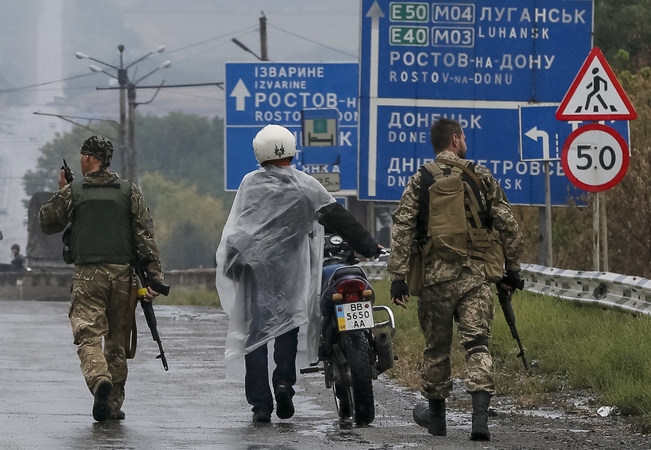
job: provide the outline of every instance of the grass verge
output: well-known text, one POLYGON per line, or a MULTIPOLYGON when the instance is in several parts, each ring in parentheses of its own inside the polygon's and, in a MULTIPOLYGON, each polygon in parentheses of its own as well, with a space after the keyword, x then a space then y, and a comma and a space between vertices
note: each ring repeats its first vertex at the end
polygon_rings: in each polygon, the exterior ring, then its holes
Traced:
POLYGON ((215 289, 180 289, 171 289, 169 296, 158 296, 155 301, 156 304, 167 305, 185 305, 208 306, 219 308, 221 308, 219 297, 215 289))
MULTIPOLYGON (((526 376, 521 360, 516 357, 518 350, 496 299, 496 311, 490 350, 493 357, 496 387, 499 393, 512 396, 522 404, 536 404, 548 394, 572 390, 587 390, 602 405, 616 405, 623 414, 639 416, 644 430, 651 431, 651 345, 651 317, 561 301, 555 298, 518 291, 514 297, 513 308, 516 315, 516 324, 529 362, 536 361, 533 377, 526 376)), ((407 310, 393 306, 397 329, 394 341, 394 350, 399 359, 389 374, 407 387, 418 390, 421 384, 420 371, 424 342, 417 319, 417 300, 413 298, 407 310)), ((463 350, 459 344, 453 346, 452 358, 453 376, 463 378, 464 358, 463 350)), ((373 281, 378 304, 389 305, 389 281, 373 281)))

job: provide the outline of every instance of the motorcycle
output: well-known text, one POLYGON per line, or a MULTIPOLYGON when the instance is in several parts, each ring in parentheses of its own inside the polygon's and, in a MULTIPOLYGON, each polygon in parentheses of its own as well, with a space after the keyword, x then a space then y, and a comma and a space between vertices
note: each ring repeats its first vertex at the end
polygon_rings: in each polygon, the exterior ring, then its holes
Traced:
POLYGON ((325 235, 322 289, 320 299, 321 329, 318 359, 307 368, 299 370, 301 374, 323 372, 325 377, 325 387, 334 391, 336 411, 341 420, 353 419, 357 425, 371 424, 375 417, 375 407, 372 381, 393 366, 392 338, 395 333, 395 323, 392 311, 388 306, 375 305, 375 293, 363 269, 358 264, 359 260, 346 242, 339 235, 325 235), (375 322, 374 313, 385 312, 389 319, 379 322, 375 322))

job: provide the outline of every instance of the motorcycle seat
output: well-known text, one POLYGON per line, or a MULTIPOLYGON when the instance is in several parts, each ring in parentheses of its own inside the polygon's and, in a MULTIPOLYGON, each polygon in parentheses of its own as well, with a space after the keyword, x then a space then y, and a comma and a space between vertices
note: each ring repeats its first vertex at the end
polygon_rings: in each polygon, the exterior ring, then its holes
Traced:
POLYGON ((330 284, 334 280, 339 279, 345 276, 356 276, 361 277, 365 279, 368 277, 361 267, 357 266, 345 266, 337 269, 335 271, 330 278, 330 284))

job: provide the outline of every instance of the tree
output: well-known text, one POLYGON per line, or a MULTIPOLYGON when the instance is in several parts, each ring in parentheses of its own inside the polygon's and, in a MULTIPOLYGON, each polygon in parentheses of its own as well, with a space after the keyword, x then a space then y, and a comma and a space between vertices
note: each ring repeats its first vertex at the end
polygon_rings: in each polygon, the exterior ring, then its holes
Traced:
POLYGON ((651 64, 651 22, 651 1, 647 0, 595 0, 595 7, 594 45, 601 48, 607 58, 611 62, 619 50, 625 50, 630 56, 631 68, 638 69, 651 64))
POLYGON ((622 84, 638 113, 638 119, 630 122, 631 132, 631 161, 626 175, 612 190, 608 191, 608 205, 609 251, 612 263, 612 271, 651 278, 651 268, 648 262, 651 258, 651 69, 647 67, 634 73, 623 72, 620 77, 622 84))
POLYGON ((185 269, 201 267, 214 267, 214 257, 227 215, 222 201, 207 195, 198 194, 197 185, 189 185, 185 182, 174 183, 159 173, 147 173, 142 176, 142 190, 155 222, 155 237, 159 247, 163 264, 165 269, 185 269))
POLYGON ((196 184, 199 194, 209 194, 217 198, 225 198, 229 204, 233 195, 224 193, 224 120, 216 116, 212 119, 191 114, 186 114, 176 112, 163 117, 151 116, 139 116, 137 120, 137 130, 136 141, 140 167, 142 172, 158 172, 173 182, 186 182, 196 184))

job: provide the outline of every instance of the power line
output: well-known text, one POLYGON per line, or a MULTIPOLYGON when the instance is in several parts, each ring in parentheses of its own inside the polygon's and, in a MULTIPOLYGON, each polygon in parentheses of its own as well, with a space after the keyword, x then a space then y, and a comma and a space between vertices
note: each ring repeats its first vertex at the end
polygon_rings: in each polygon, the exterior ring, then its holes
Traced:
MULTIPOLYGON (((174 61, 175 67, 180 63, 192 58, 194 58, 203 54, 218 47, 220 47, 228 43, 230 43, 230 41, 226 41, 216 45, 200 51, 194 54, 184 58, 177 61, 176 60, 174 61)), ((243 34, 238 35, 238 37, 240 37, 248 35, 256 31, 255 29, 247 32, 243 34)))
MULTIPOLYGON (((226 38, 230 36, 245 32, 248 34, 256 29, 255 25, 231 32, 189 45, 165 52, 166 55, 172 53, 178 52, 190 48, 208 43, 219 39, 226 38)), ((19 87, 10 89, 0 90, 0 94, 16 92, 29 90, 34 91, 39 91, 33 88, 48 85, 88 76, 95 75, 95 73, 89 73, 85 74, 76 75, 62 79, 36 84, 19 87)), ((161 55, 155 55, 153 58, 161 55)), ((196 56, 194 55, 190 57, 196 56)))
MULTIPOLYGON (((253 25, 239 30, 227 33, 208 39, 165 52, 166 55, 189 49, 198 46, 217 40, 235 35, 244 36, 253 32, 257 29, 257 25, 253 25)), ((96 75, 94 73, 76 75, 62 79, 14 88, 10 89, 0 90, 0 95, 14 92, 29 91, 33 92, 50 90, 54 89, 33 89, 35 88, 89 76, 96 75)), ((315 41, 275 26, 269 23, 268 25, 277 30, 331 50, 351 57, 357 59, 357 56, 315 41)), ((180 60, 177 63, 196 57, 214 48, 226 44, 222 43, 205 50, 204 50, 180 60)), ((62 90, 83 89, 89 89, 85 87, 76 87, 72 88, 61 88, 62 90)), ((163 55, 156 55, 151 58, 159 57, 163 55)))
POLYGON ((216 97, 204 95, 197 95, 185 93, 182 93, 178 91, 165 91, 165 94, 196 98, 211 100, 218 100, 216 101, 224 100, 223 97, 216 97))
POLYGON ((248 33, 256 29, 256 26, 249 26, 249 27, 236 31, 227 33, 222 35, 218 36, 202 41, 172 50, 164 53, 167 54, 173 53, 204 44, 216 40, 228 37, 239 33, 246 32, 248 33))
POLYGON ((267 24, 271 27, 275 29, 293 36, 304 40, 317 45, 327 48, 336 52, 341 53, 354 58, 357 59, 358 57, 357 55, 353 55, 349 53, 340 50, 312 40, 299 35, 280 28, 275 26, 271 24, 267 24))
POLYGON ((5 90, 0 90, 0 94, 8 93, 26 90, 33 88, 47 85, 66 81, 78 78, 85 77, 95 74, 93 73, 89 73, 87 74, 82 74, 73 76, 59 80, 52 81, 31 85, 24 86, 5 90))

